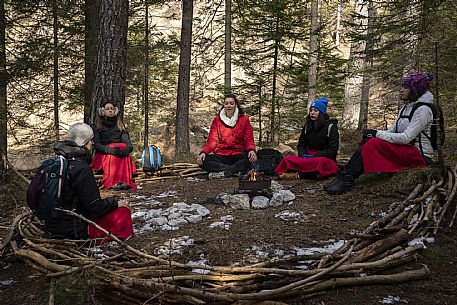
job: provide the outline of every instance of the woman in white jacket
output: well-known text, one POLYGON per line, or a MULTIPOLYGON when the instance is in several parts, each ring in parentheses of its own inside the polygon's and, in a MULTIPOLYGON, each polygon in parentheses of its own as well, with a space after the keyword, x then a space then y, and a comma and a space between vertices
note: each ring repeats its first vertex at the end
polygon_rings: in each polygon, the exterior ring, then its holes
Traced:
POLYGON ((428 90, 430 82, 434 77, 430 74, 412 74, 403 79, 399 97, 404 103, 391 127, 386 131, 370 130, 364 131, 363 139, 347 164, 334 180, 323 187, 328 194, 339 194, 349 191, 354 183, 354 180, 364 173, 373 172, 395 172, 411 168, 427 166, 432 162, 433 150, 431 139, 431 127, 433 120, 433 111, 428 105, 433 103, 433 95, 428 90))

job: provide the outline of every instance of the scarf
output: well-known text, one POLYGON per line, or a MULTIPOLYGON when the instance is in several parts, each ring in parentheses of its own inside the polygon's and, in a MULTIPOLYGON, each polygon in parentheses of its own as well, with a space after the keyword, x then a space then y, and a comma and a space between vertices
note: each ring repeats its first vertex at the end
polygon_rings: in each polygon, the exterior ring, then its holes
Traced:
POLYGON ((224 108, 222 108, 219 115, 221 120, 223 121, 223 123, 230 127, 234 127, 236 125, 239 115, 239 111, 237 106, 234 113, 234 115, 230 118, 228 118, 226 114, 226 112, 224 108))

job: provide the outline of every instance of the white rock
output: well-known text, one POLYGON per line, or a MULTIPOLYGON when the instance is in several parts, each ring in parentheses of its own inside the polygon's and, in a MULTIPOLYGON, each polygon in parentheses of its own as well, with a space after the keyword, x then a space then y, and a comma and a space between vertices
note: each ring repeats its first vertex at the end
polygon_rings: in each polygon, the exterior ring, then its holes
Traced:
POLYGON ((222 219, 220 220, 226 222, 228 221, 232 221, 236 218, 234 216, 229 214, 229 215, 222 216, 220 219, 222 219))
POLYGON ((274 193, 273 193, 272 197, 269 203, 269 206, 281 206, 283 204, 284 200, 284 198, 282 194, 278 192, 274 193))
POLYGON ((229 204, 231 195, 230 195, 226 193, 222 193, 217 196, 217 199, 221 201, 224 205, 228 206, 229 204))
POLYGON ((193 210, 197 210, 196 211, 199 215, 203 217, 209 215, 210 213, 210 211, 205 207, 199 204, 192 204, 191 206, 193 210))
POLYGON ((252 208, 263 209, 268 207, 269 205, 269 200, 267 197, 263 196, 257 196, 253 198, 252 203, 252 208))
POLYGON ((250 199, 248 194, 237 194, 229 196, 229 201, 228 205, 232 208, 235 209, 250 209, 250 199))
POLYGON ((177 211, 169 214, 168 217, 169 220, 181 218, 182 216, 181 210, 180 212, 179 210, 177 211))
POLYGON ((178 209, 178 210, 187 212, 192 210, 192 207, 189 205, 183 202, 179 202, 177 203, 173 203, 173 207, 178 209))
POLYGON ((154 218, 151 219, 150 222, 152 225, 157 226, 161 226, 167 223, 168 221, 169 220, 165 217, 161 216, 160 217, 154 218))
POLYGON ((280 190, 279 193, 283 195, 283 198, 284 202, 294 201, 293 200, 297 197, 289 190, 280 190))
POLYGON ((274 192, 278 192, 278 191, 283 189, 282 185, 275 180, 272 180, 271 183, 270 189, 274 192))
POLYGON ((194 223, 198 222, 202 220, 202 216, 200 215, 191 215, 184 218, 190 223, 194 223))
POLYGON ((187 221, 185 219, 179 218, 177 219, 172 219, 168 221, 168 225, 172 226, 173 227, 179 227, 179 226, 187 224, 187 221))
POLYGON ((166 231, 173 231, 178 229, 178 227, 174 227, 167 224, 163 224, 165 225, 161 226, 161 230, 166 231))

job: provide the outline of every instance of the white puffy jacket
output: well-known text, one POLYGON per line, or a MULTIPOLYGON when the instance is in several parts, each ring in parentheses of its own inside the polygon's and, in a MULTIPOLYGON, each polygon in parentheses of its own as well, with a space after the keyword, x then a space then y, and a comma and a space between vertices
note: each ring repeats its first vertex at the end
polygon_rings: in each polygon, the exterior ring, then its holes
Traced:
POLYGON ((414 140, 415 140, 414 144, 422 153, 425 157, 432 158, 433 154, 433 148, 428 138, 420 133, 424 131, 430 138, 431 134, 431 125, 433 121, 433 114, 430 107, 424 106, 417 108, 412 117, 411 121, 404 117, 399 116, 408 116, 415 104, 420 102, 425 103, 432 103, 434 99, 433 93, 427 91, 415 102, 406 102, 397 115, 397 117, 390 128, 385 131, 378 131, 376 137, 394 144, 409 144, 414 140))

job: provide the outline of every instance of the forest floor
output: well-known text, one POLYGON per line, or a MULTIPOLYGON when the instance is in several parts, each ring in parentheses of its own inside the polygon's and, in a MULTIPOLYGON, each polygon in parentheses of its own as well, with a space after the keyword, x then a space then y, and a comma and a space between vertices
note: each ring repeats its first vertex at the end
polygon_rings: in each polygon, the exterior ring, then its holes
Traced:
MULTIPOLYGON (((257 210, 235 210, 217 203, 214 199, 221 192, 233 192, 239 181, 235 178, 214 180, 200 179, 170 179, 150 181, 139 184, 140 188, 134 191, 102 191, 103 196, 116 196, 129 199, 132 204, 136 234, 129 244, 145 251, 156 254, 167 253, 174 260, 186 263, 190 261, 216 265, 244 265, 264 261, 272 257, 296 253, 298 249, 325 248, 351 238, 351 232, 363 230, 394 202, 403 200, 416 185, 431 175, 436 169, 406 171, 390 176, 379 174, 367 175, 358 180, 352 192, 338 196, 330 196, 323 191, 322 186, 328 180, 278 180, 284 189, 290 190, 296 197, 293 203, 257 210), (211 213, 198 222, 184 225, 174 231, 153 230, 141 216, 150 208, 167 208, 178 202, 197 203, 206 207, 211 213)), ((435 237, 435 242, 422 252, 418 260, 402 267, 409 269, 421 264, 427 265, 432 273, 429 279, 392 285, 377 285, 337 288, 323 292, 310 298, 302 297, 278 300, 288 304, 336 305, 345 304, 444 304, 457 304, 457 228, 444 226, 435 237)), ((25 262, 0 258, 0 304, 29 305, 47 304, 49 295, 49 280, 25 262)), ((24 186, 18 183, 4 186, 0 193, 0 238, 4 237, 14 216, 26 210, 24 186)), ((65 285, 55 304, 116 304, 102 298, 95 292, 87 290, 81 282, 75 281, 65 285)), ((457 145, 452 145, 446 148, 453 155, 457 145)), ((456 144, 455 140, 450 139, 449 143, 456 144)))

